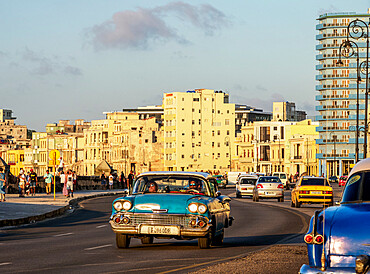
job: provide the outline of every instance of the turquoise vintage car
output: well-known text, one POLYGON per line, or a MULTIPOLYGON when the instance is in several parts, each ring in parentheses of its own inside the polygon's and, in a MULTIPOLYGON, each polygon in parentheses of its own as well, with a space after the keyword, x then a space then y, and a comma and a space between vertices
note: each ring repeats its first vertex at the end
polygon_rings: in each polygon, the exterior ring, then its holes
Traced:
POLYGON ((208 248, 212 245, 222 245, 224 236, 224 228, 231 226, 233 219, 230 215, 230 197, 221 195, 217 188, 216 179, 207 173, 195 172, 165 171, 163 172, 146 172, 139 175, 134 184, 133 191, 126 196, 115 199, 112 205, 112 214, 109 222, 116 235, 116 243, 118 248, 128 248, 132 237, 139 238, 143 244, 152 244, 154 238, 173 238, 181 240, 186 240, 198 238, 198 247, 203 248, 208 248))

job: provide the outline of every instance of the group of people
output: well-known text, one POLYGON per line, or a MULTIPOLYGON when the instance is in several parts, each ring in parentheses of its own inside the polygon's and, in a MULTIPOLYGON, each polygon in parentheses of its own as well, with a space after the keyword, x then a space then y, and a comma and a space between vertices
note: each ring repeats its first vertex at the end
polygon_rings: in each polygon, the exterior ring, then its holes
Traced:
POLYGON ((72 197, 73 197, 74 186, 76 186, 77 182, 77 176, 75 172, 71 170, 68 170, 65 175, 64 171, 61 171, 60 178, 60 182, 62 185, 63 186, 62 191, 63 195, 67 197, 67 198, 72 197))
POLYGON ((133 184, 134 178, 135 176, 133 171, 130 171, 130 172, 127 178, 125 176, 123 172, 121 172, 120 176, 117 176, 117 174, 112 172, 107 176, 106 174, 105 176, 105 172, 103 172, 100 178, 102 187, 104 189, 112 190, 113 189, 114 181, 118 181, 120 187, 123 189, 131 188, 133 184))
POLYGON ((18 184, 19 193, 19 197, 25 197, 25 195, 29 195, 33 196, 36 195, 37 174, 35 173, 33 169, 32 169, 26 173, 23 169, 21 169, 17 178, 18 184))

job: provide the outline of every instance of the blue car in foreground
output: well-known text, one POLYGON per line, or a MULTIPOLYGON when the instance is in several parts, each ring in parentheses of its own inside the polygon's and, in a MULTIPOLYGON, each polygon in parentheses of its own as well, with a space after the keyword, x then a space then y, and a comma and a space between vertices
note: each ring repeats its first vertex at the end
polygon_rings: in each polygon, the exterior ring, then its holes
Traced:
POLYGON ((152 244, 154 238, 173 238, 181 240, 198 239, 198 247, 203 248, 208 248, 212 245, 222 245, 224 236, 224 229, 231 225, 233 219, 230 215, 230 198, 218 192, 216 179, 207 173, 195 172, 165 171, 167 172, 146 172, 139 175, 135 181, 132 193, 126 196, 115 199, 112 206, 112 214, 109 221, 112 229, 116 235, 116 244, 118 248, 128 248, 132 237, 139 238, 143 244, 152 244))
POLYGON ((323 211, 317 211, 311 219, 309 229, 307 233, 304 237, 308 249, 309 265, 303 265, 300 270, 300 273, 368 273, 370 266, 370 158, 361 161, 355 165, 348 177, 342 196, 342 199, 339 206, 330 207, 323 211))

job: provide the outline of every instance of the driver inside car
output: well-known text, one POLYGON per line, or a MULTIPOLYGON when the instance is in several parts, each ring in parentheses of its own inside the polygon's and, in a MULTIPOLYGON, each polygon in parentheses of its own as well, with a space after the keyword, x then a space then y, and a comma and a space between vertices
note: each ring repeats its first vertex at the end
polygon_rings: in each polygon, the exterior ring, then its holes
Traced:
POLYGON ((151 181, 148 183, 148 191, 151 193, 156 193, 158 190, 158 185, 155 183, 157 182, 151 181))
POLYGON ((191 181, 189 184, 188 192, 192 192, 192 191, 196 192, 200 192, 202 187, 201 188, 201 183, 199 183, 195 181, 191 181))

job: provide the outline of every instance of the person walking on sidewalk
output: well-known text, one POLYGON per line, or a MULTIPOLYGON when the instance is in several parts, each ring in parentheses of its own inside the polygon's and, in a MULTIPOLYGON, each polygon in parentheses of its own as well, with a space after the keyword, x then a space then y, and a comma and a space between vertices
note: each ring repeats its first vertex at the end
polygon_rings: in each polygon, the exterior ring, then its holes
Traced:
POLYGON ((30 176, 30 191, 32 196, 35 196, 36 191, 37 177, 36 171, 35 173, 33 169, 30 170, 31 172, 29 176, 30 176))
POLYGON ((130 190, 133 184, 134 178, 134 174, 132 170, 131 170, 129 175, 128 176, 128 184, 127 186, 130 190))
POLYGON ((6 178, 5 173, 3 173, 3 169, 4 168, 0 167, 0 202, 5 202, 6 200, 5 201, 5 196, 6 178))
POLYGON ((61 170, 60 181, 62 185, 62 192, 65 197, 67 197, 68 193, 67 186, 67 180, 66 175, 63 170, 62 172, 61 170))
POLYGON ((103 191, 105 188, 106 190, 106 177, 104 171, 101 176, 101 183, 103 191))
POLYGON ((73 186, 74 188, 73 182, 74 178, 71 170, 69 170, 67 174, 67 189, 68 193, 67 197, 70 198, 68 197, 73 197, 73 186))
POLYGON ((122 189, 125 189, 126 187, 125 188, 126 180, 125 176, 122 170, 120 177, 119 178, 120 184, 122 189))
POLYGON ((112 190, 113 188, 114 178, 112 173, 110 173, 109 180, 109 190, 112 190))
POLYGON ((53 175, 48 171, 50 170, 46 170, 46 175, 45 173, 44 178, 46 185, 46 193, 47 195, 51 194, 51 186, 53 178, 53 175))
POLYGON ((26 178, 26 177, 22 168, 21 167, 20 172, 18 176, 19 192, 19 197, 26 197, 24 196, 25 192, 26 178))

